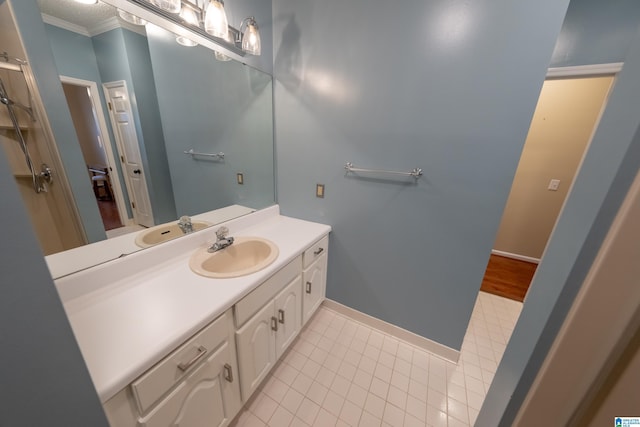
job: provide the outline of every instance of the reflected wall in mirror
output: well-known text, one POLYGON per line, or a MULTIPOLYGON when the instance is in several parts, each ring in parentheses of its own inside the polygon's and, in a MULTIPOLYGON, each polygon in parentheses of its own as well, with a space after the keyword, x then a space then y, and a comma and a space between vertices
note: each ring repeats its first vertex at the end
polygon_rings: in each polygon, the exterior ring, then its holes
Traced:
MULTIPOLYGON (((94 6, 83 5, 70 0, 38 0, 55 63, 62 80, 79 144, 57 141, 54 150, 59 153, 63 169, 57 175, 61 182, 65 177, 73 195, 65 201, 78 218, 77 228, 84 231, 85 241, 91 245, 58 253, 78 245, 42 245, 49 259, 85 260, 62 270, 55 277, 139 250, 132 235, 120 247, 116 242, 126 240, 121 236, 104 240, 107 236, 164 223, 174 223, 184 214, 214 224, 273 204, 275 199, 273 145, 272 76, 235 61, 219 62, 212 51, 202 46, 185 47, 176 43, 174 34, 155 25, 137 28, 122 22, 113 7, 101 2, 94 6), (205 153, 225 153, 224 158, 184 154, 190 150, 205 153), (202 219, 198 214, 215 210, 219 213, 202 219), (86 256, 93 247, 100 257, 86 256), (95 6, 95 14, 86 12, 95 6)), ((56 238, 39 233, 41 240, 56 238)), ((30 62, 38 61, 39 57, 30 57, 30 62)))

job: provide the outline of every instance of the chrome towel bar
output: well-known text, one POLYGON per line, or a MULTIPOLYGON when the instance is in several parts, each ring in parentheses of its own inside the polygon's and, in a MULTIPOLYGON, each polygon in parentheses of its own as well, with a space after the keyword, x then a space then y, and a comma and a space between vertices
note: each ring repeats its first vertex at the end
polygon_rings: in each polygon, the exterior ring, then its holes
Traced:
POLYGON ((352 162, 347 162, 344 167, 347 173, 357 173, 357 172, 378 174, 387 174, 405 176, 410 176, 416 179, 420 178, 423 174, 422 169, 420 168, 415 168, 409 172, 394 171, 373 169, 355 168, 352 162))
POLYGON ((220 159, 224 159, 226 155, 222 152, 216 153, 207 153, 197 152, 192 149, 182 152, 193 157, 195 156, 214 157, 220 159))

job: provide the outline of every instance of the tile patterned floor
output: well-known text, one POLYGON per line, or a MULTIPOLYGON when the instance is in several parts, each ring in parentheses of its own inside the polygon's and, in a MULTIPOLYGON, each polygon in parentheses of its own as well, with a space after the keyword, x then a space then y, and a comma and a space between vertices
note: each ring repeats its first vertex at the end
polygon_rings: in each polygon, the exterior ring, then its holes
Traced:
POLYGON ((232 427, 282 427, 383 426, 387 427, 410 426, 452 427, 473 425, 522 307, 519 302, 480 292, 464 339, 459 364, 454 364, 323 307, 319 310, 233 423, 232 427))

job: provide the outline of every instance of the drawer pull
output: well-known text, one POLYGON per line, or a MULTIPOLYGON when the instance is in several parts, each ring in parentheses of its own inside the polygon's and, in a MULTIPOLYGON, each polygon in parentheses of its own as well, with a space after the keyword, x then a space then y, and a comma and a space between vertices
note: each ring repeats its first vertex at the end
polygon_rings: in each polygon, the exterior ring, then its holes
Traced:
POLYGON ((199 346, 197 350, 199 352, 193 357, 194 358, 189 361, 185 363, 181 363, 177 366, 180 370, 185 371, 187 370, 201 359, 209 351, 203 346, 199 346))
POLYGON ((306 283, 306 293, 310 294, 311 292, 311 290, 312 282, 308 281, 306 283))
POLYGON ((279 323, 284 324, 285 322, 285 314, 284 310, 280 309, 278 311, 278 319, 279 323))
POLYGON ((318 250, 313 252, 316 256, 322 253, 324 250, 321 246, 318 250))
POLYGON ((276 317, 274 316, 272 316, 271 319, 271 328, 272 330, 277 332, 278 330, 278 321, 276 317))
POLYGON ((228 382, 232 383, 233 381, 233 373, 231 365, 230 366, 227 362, 224 366, 224 377, 228 382))

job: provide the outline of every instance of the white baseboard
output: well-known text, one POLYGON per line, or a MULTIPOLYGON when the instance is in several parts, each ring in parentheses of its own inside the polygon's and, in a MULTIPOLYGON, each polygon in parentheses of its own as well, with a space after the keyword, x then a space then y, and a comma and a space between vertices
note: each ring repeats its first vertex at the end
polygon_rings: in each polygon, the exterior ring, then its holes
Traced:
POLYGON ((384 321, 361 312, 329 299, 325 299, 322 305, 326 308, 334 311, 373 328, 404 341, 409 344, 431 353, 448 361, 455 363, 459 361, 460 352, 451 348, 384 321))
POLYGON ((493 249, 495 250, 492 250, 492 254, 500 256, 514 259, 528 262, 532 263, 539 264, 540 260, 541 259, 537 258, 516 254, 497 250, 493 249))

